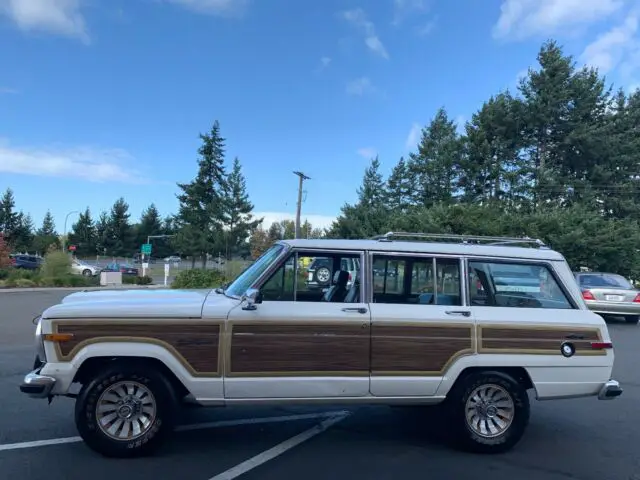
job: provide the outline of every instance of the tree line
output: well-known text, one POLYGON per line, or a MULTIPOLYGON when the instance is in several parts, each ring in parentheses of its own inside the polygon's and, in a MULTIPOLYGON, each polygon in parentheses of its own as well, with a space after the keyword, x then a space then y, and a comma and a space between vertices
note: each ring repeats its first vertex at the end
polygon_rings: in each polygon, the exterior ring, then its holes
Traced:
MULTIPOLYGON (((178 183, 180 192, 177 196, 179 207, 178 213, 162 217, 154 203, 146 208, 137 222, 132 222, 129 205, 122 197, 116 200, 109 211, 103 211, 94 219, 88 206, 70 227, 65 244, 75 247, 75 255, 83 257, 99 255, 132 257, 149 237, 163 236, 153 240, 152 256, 163 257, 174 254, 205 260, 209 256, 239 257, 248 258, 252 253, 249 237, 256 232, 264 232, 265 241, 295 237, 295 223, 290 220, 275 222, 266 230, 262 229, 263 218, 253 217, 254 204, 250 201, 241 164, 237 157, 228 165, 225 156, 225 140, 221 135, 219 122, 215 121, 209 132, 200 135, 201 145, 198 151, 198 173, 190 183, 178 183)), ((13 191, 9 188, 0 199, 0 232, 13 251, 36 253, 45 253, 49 248, 61 248, 61 239, 51 214, 48 210, 41 227, 36 229, 30 215, 17 210, 13 191)), ((321 236, 325 233, 305 221, 301 227, 303 237, 321 236)))
POLYGON ((640 90, 627 94, 622 89, 614 90, 595 68, 577 68, 573 59, 555 41, 547 41, 541 48, 537 57, 538 66, 521 79, 515 93, 505 90, 490 97, 465 125, 462 134, 444 108, 440 108, 422 132, 416 150, 396 163, 386 179, 380 172, 381 161, 374 157, 366 170, 354 204, 345 204, 337 220, 327 233, 329 237, 362 238, 392 230, 464 234, 538 237, 563 253, 573 268, 586 267, 640 278, 640 90))

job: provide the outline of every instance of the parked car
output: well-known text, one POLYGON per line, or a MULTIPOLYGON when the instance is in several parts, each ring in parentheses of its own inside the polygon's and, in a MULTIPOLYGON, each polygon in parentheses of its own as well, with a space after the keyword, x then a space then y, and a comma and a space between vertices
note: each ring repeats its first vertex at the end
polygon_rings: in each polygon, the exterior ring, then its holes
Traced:
POLYGON ((640 290, 636 289, 630 282, 621 275, 599 272, 575 272, 575 278, 581 289, 583 299, 590 310, 606 317, 611 316, 618 316, 623 317, 627 323, 638 324, 640 320, 640 290))
POLYGON ((179 256, 175 255, 170 255, 172 256, 165 257, 164 262, 167 263, 179 263, 181 262, 181 258, 179 256))
POLYGON ((44 260, 42 256, 32 255, 16 254, 11 256, 11 262, 15 268, 33 270, 38 269, 42 264, 44 260))
MULTIPOLYGON (((65 395, 75 398, 75 425, 87 446, 105 455, 129 457, 151 453, 171 434, 183 401, 205 406, 291 404, 346 404, 441 405, 447 433, 468 450, 486 453, 504 452, 515 446, 525 433, 530 415, 530 397, 542 400, 587 397, 610 401, 624 393, 619 383, 611 377, 614 364, 614 346, 603 318, 588 309, 564 256, 527 239, 500 239, 510 245, 490 245, 496 238, 475 237, 476 244, 467 243, 469 237, 451 236, 448 244, 427 234, 413 234, 412 239, 388 234, 379 239, 357 240, 300 239, 278 241, 227 286, 209 290, 115 291, 75 292, 37 317, 35 365, 20 384, 21 392, 43 400, 65 395), (298 282, 298 257, 329 258, 337 281, 325 291, 310 291, 298 282), (367 268, 347 287, 350 271, 341 269, 342 259, 355 257, 367 268), (397 280, 372 283, 374 263, 386 271, 391 264, 398 273, 397 280), (477 284, 482 284, 482 302, 476 303, 477 284), (541 288, 533 288, 533 279, 539 279, 541 288)), ((574 422, 598 422, 595 408, 588 419, 573 418, 574 422)))
POLYGON ((356 258, 344 257, 339 260, 339 263, 335 263, 333 258, 321 257, 315 257, 308 267, 306 284, 308 289, 323 289, 331 286, 332 280, 334 276, 334 269, 347 271, 349 273, 348 282, 350 286, 360 269, 360 259, 356 258))
POLYGON ((84 261, 76 259, 73 259, 71 263, 71 273, 81 275, 88 277, 91 276, 95 276, 99 274, 101 270, 99 266, 91 265, 84 261))
POLYGON ((123 263, 118 263, 114 262, 107 265, 101 271, 108 272, 120 272, 124 275, 132 275, 138 276, 139 269, 129 264, 123 263))

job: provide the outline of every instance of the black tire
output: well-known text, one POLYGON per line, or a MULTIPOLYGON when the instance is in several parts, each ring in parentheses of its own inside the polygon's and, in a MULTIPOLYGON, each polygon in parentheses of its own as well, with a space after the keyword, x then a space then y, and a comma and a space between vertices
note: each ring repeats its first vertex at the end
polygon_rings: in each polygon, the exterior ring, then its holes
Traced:
POLYGON ((78 431, 85 443, 93 450, 107 457, 128 458, 148 455, 156 451, 172 432, 176 422, 177 400, 175 391, 169 380, 160 372, 143 364, 116 362, 114 364, 96 375, 94 379, 84 385, 76 401, 75 408, 75 420, 78 431), (150 427, 140 436, 133 439, 121 440, 113 439, 103 432, 98 424, 97 413, 98 402, 103 392, 110 387, 122 381, 131 381, 142 385, 148 389, 154 397, 156 406, 156 413, 150 427))
POLYGON ((640 320, 640 316, 636 315, 629 315, 624 317, 626 323, 634 324, 638 324, 640 320))
POLYGON ((91 276, 92 274, 91 270, 87 269, 85 269, 84 271, 83 269, 82 275, 85 276, 91 276))
POLYGON ((479 453, 492 454, 506 452, 515 446, 521 439, 529 422, 530 414, 530 406, 529 399, 526 389, 516 380, 509 375, 496 371, 486 371, 471 374, 465 377, 452 389, 447 399, 447 414, 450 418, 452 439, 456 445, 464 450, 479 453), (492 437, 483 436, 473 430, 466 418, 466 402, 475 390, 483 386, 491 386, 508 395, 514 407, 514 414, 510 425, 499 435, 492 437))

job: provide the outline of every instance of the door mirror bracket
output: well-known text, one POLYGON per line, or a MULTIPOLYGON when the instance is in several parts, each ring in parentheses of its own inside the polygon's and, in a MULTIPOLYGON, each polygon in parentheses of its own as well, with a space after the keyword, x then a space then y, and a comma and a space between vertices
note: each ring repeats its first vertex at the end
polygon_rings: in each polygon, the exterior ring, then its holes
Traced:
POLYGON ((242 297, 241 300, 242 309, 245 310, 252 311, 257 309, 256 305, 262 303, 262 295, 259 289, 249 288, 242 297))

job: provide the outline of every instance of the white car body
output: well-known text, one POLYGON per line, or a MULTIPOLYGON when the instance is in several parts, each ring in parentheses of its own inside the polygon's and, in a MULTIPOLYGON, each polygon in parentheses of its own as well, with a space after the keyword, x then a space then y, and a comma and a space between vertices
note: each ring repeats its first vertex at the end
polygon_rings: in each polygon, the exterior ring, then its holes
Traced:
POLYGON ((101 270, 99 267, 74 259, 71 263, 71 273, 75 274, 87 276, 95 276, 99 274, 101 270))
MULTIPOLYGON (((36 343, 39 357, 36 370, 26 376, 22 391, 36 398, 73 394, 73 383, 98 373, 85 366, 106 359, 152 359, 162 364, 181 385, 188 400, 203 405, 310 403, 428 405, 442 403, 469 372, 498 371, 514 376, 540 400, 581 397, 614 398, 623 392, 611 376, 615 357, 605 321, 586 307, 571 271, 562 255, 552 250, 506 246, 364 240, 290 240, 277 243, 271 263, 252 279, 252 266, 224 292, 220 291, 142 290, 73 293, 43 312, 38 322, 36 343), (300 252, 323 254, 347 251, 358 256, 365 272, 357 293, 350 303, 320 301, 310 309, 306 302, 293 300, 261 301, 258 292, 272 273, 288 259, 300 252), (566 303, 564 308, 480 306, 470 304, 469 262, 508 262, 546 267, 561 287, 566 303), (460 270, 460 305, 379 303, 373 300, 375 287, 371 266, 375 258, 389 257, 433 260, 435 283, 438 279, 436 257, 460 270), (237 295, 238 282, 248 288, 237 295)), ((509 295, 510 288, 496 289, 495 297, 509 295)), ((434 303, 450 294, 433 292, 434 303)))

